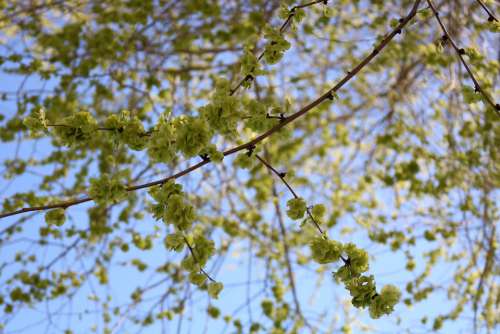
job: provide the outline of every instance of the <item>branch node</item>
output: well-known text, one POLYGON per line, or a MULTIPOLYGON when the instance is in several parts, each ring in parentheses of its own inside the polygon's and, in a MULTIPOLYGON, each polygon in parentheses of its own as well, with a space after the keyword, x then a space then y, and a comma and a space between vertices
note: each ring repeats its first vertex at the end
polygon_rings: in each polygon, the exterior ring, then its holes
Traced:
POLYGON ((199 157, 204 161, 209 161, 210 159, 208 154, 200 154, 199 157))
POLYGON ((256 147, 256 146, 257 145, 253 144, 248 147, 247 148, 247 156, 250 157, 254 151, 256 147))
MULTIPOLYGON (((333 101, 335 97, 332 91, 329 91, 328 94, 327 98, 332 101, 333 101)), ((348 73, 350 73, 349 71, 348 73)))
POLYGON ((279 119, 281 123, 282 122, 286 121, 287 117, 283 114, 285 113, 279 113, 279 116, 273 116, 268 113, 266 115, 267 120, 268 119, 279 119))
POLYGON ((280 178, 285 178, 285 177, 287 173, 285 172, 281 172, 278 174, 280 178))
POLYGON ((500 111, 500 104, 495 104, 495 109, 498 111, 500 111))
POLYGON ((460 55, 465 55, 466 53, 465 49, 464 48, 460 48, 458 51, 460 55))
POLYGON ((497 20, 490 14, 487 20, 489 21, 487 22, 492 22, 497 20))

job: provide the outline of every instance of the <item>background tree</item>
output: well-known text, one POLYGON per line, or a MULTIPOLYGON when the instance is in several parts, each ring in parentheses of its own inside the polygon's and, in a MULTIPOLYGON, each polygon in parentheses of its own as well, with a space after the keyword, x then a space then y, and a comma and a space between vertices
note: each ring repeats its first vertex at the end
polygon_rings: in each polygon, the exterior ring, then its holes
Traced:
POLYGON ((498 328, 500 299, 498 252, 500 115, 498 82, 500 65, 498 2, 482 0, 398 1, 312 1, 308 2, 245 0, 217 1, 114 0, 20 1, 0 1, 2 91, 1 95, 2 185, 0 293, 2 331, 6 333, 37 331, 75 333, 169 332, 304 333, 438 331, 492 332, 498 328), (427 306, 440 298, 447 299, 439 308, 427 306))

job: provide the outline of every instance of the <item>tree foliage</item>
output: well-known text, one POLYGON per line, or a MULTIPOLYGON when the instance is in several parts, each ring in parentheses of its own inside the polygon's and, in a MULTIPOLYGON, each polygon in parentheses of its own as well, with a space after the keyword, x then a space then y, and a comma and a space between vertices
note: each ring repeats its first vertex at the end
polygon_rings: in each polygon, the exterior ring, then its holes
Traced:
POLYGON ((498 238, 500 169, 499 40, 498 2, 474 0, 338 0, 309 2, 248 0, 222 1, 200 0, 174 1, 157 0, 0 1, 0 67, 8 87, 2 86, 0 124, 3 176, 0 245, 2 253, 0 288, 1 325, 7 333, 17 328, 16 317, 26 317, 32 309, 45 310, 50 331, 80 332, 60 319, 67 313, 69 318, 89 316, 87 306, 66 313, 73 305, 89 299, 98 317, 85 331, 115 333, 125 326, 176 326, 181 331, 184 317, 200 324, 199 304, 212 323, 224 323, 235 333, 359 332, 367 328, 352 315, 365 314, 378 321, 409 317, 410 309, 440 294, 447 297, 447 307, 416 319, 422 328, 437 331, 457 318, 475 331, 492 331, 499 325, 498 238), (335 285, 342 300, 325 310, 305 309, 305 296, 311 284, 321 292, 335 285), (221 302, 232 298, 225 263, 238 262, 238 279, 247 287, 245 299, 235 311, 221 302), (373 268, 383 251, 391 253, 385 261, 403 276, 392 281, 373 268), (300 279, 313 270, 315 283, 300 279), (261 291, 251 298, 250 287, 261 291), (330 320, 343 313, 342 322, 330 320), (249 315, 237 313, 244 306, 249 315))

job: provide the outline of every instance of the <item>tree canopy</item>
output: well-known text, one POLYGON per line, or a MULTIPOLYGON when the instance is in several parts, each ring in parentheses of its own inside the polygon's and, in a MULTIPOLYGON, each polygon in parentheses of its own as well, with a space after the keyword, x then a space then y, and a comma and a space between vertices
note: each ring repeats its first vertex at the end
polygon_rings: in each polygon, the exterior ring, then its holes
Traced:
POLYGON ((500 43, 499 3, 491 0, 286 0, 282 1, 248 0, 68 0, 0 1, 0 97, 1 183, 0 242, 0 333, 13 333, 40 326, 50 333, 194 332, 261 333, 358 333, 373 330, 383 332, 391 321, 400 332, 440 331, 457 322, 469 332, 491 332, 498 328, 500 303, 498 232, 500 193, 500 107, 499 103, 500 43), (412 313, 418 307, 437 300, 444 297, 443 306, 412 313))

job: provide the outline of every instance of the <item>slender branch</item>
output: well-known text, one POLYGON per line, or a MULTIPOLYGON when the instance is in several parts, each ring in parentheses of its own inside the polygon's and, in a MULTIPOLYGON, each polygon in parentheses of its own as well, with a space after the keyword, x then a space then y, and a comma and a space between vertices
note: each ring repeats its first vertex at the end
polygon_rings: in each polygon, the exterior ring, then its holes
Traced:
MULTIPOLYGON (((304 316, 301 310, 300 303, 298 297, 295 281, 294 274, 290 257, 290 251, 287 240, 287 235, 282 212, 278 202, 274 201, 275 208, 278 219, 284 252, 285 258, 285 262, 287 270, 287 274, 289 279, 292 292, 293 299, 298 316, 308 325, 307 319, 304 316)), ((278 199, 278 193, 276 189, 275 183, 273 182, 272 192, 274 197, 278 199)))
POLYGON ((255 154, 255 157, 262 163, 271 171, 281 179, 281 180, 286 186, 295 198, 299 198, 299 197, 290 185, 285 179, 286 173, 282 172, 279 172, 271 165, 265 160, 261 157, 259 155, 255 154))
POLYGON ((483 9, 488 15, 488 21, 492 22, 493 21, 498 22, 498 20, 495 16, 492 10, 491 10, 486 6, 482 0, 476 0, 483 9))
POLYGON ((448 40, 451 44, 456 53, 467 72, 469 76, 473 82, 475 91, 481 93, 487 103, 491 106, 498 116, 500 116, 500 104, 496 104, 490 96, 483 90, 463 56, 465 53, 465 49, 459 48, 449 34, 441 19, 438 11, 434 5, 431 0, 426 0, 444 34, 443 40, 448 40))
MULTIPOLYGON (((371 53, 367 56, 354 68, 350 71, 333 87, 295 113, 287 117, 267 131, 245 143, 227 150, 223 153, 225 157, 250 148, 261 142, 294 121, 300 118, 319 105, 326 101, 331 100, 335 93, 343 87, 373 60, 392 40, 396 35, 401 33, 402 30, 416 14, 421 0, 416 0, 411 10, 406 17, 402 18, 399 23, 374 49, 371 53)), ((17 210, 0 214, 0 219, 18 214, 35 211, 40 211, 57 208, 66 208, 93 200, 89 196, 84 198, 56 203, 43 206, 31 207, 27 207, 17 210)), ((211 162, 208 158, 201 161, 173 175, 154 181, 135 186, 127 187, 127 191, 134 191, 162 184, 172 179, 177 179, 198 169, 211 162)))
POLYGON ((57 262, 62 258, 68 254, 71 250, 77 246, 77 244, 83 239, 77 238, 72 244, 65 248, 66 249, 57 256, 48 264, 43 268, 43 271, 47 271, 49 269, 57 262))
MULTIPOLYGON (((280 178, 280 179, 286 186, 292 194, 296 199, 299 198, 299 197, 290 185, 285 179, 285 177, 286 173, 280 173, 265 160, 261 157, 255 153, 255 157, 271 171, 277 176, 280 178)), ((309 208, 308 207, 306 211, 308 216, 322 236, 324 233, 319 224, 315 219, 311 212, 309 208)))

